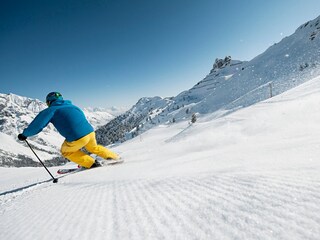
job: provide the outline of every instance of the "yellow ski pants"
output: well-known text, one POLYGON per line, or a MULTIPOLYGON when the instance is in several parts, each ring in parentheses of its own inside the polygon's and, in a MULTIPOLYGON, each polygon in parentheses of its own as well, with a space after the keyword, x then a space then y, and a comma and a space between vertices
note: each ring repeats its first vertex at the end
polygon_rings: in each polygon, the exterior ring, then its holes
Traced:
POLYGON ((63 156, 71 161, 76 163, 86 168, 90 168, 95 161, 92 157, 88 155, 81 151, 83 147, 90 152, 99 156, 105 159, 111 158, 116 160, 119 156, 108 149, 100 145, 97 145, 95 134, 95 132, 91 132, 91 133, 75 141, 70 142, 64 141, 61 148, 61 152, 63 156))

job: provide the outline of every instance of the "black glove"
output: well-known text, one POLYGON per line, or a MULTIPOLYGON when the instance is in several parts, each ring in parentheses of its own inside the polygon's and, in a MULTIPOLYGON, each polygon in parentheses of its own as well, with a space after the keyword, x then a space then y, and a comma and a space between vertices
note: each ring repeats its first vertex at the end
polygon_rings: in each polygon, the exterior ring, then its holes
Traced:
POLYGON ((27 139, 27 137, 22 134, 19 134, 18 137, 19 140, 23 141, 27 139))

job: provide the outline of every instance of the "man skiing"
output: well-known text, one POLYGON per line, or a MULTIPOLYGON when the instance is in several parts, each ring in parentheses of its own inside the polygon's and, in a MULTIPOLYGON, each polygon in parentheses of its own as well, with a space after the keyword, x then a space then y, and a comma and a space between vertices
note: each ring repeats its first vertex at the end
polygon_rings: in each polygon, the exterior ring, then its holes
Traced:
POLYGON ((62 136, 66 138, 61 147, 61 152, 63 156, 71 161, 76 163, 81 166, 87 168, 91 168, 99 166, 99 163, 95 161, 92 157, 80 150, 84 147, 90 152, 95 154, 105 159, 119 159, 118 155, 106 148, 100 145, 97 145, 94 129, 87 120, 81 109, 74 105, 68 100, 63 100, 62 95, 58 92, 51 92, 46 96, 46 101, 48 108, 40 112, 36 117, 22 133, 18 135, 18 139, 22 141, 26 140, 29 137, 37 134, 51 122, 62 136))

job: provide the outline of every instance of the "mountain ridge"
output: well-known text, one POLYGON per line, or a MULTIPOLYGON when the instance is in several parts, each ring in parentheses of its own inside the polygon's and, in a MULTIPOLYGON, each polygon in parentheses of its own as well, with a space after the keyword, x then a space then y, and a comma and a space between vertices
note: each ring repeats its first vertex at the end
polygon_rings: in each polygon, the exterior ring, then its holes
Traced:
MULTIPOLYGON (((305 82, 314 77, 320 75, 320 16, 315 19, 301 25, 297 29, 293 34, 284 38, 278 43, 271 46, 264 52, 249 61, 232 60, 231 56, 227 56, 223 59, 216 59, 208 75, 188 90, 182 92, 175 97, 167 98, 162 98, 163 103, 159 105, 159 97, 148 98, 151 102, 147 103, 154 106, 148 109, 144 108, 145 102, 141 99, 128 111, 117 119, 115 119, 97 130, 97 138, 100 143, 105 145, 117 142, 123 142, 144 132, 156 125, 161 124, 167 124, 188 119, 194 114, 198 115, 211 113, 216 111, 226 114, 236 110, 253 104, 279 94, 305 82), (141 109, 140 115, 135 114, 134 109, 141 109), (116 135, 111 133, 118 131, 116 135), (117 131, 117 126, 121 126, 117 131)), ((221 116, 217 113, 217 117, 221 116)))

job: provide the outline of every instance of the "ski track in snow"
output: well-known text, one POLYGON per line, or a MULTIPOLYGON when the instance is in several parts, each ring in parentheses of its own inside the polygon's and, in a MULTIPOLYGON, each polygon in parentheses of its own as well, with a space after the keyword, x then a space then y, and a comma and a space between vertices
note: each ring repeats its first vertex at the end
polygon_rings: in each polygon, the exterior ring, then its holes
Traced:
POLYGON ((0 226, 0 239, 90 239, 93 235, 95 239, 319 239, 320 233, 320 203, 320 190, 319 178, 315 174, 301 175, 289 171, 278 173, 235 173, 211 174, 200 176, 164 178, 98 182, 73 182, 71 176, 60 181, 59 185, 44 183, 28 191, 1 197, 0 226), (57 194, 63 194, 62 198, 57 198, 57 194), (9 226, 7 222, 15 223, 9 226))

